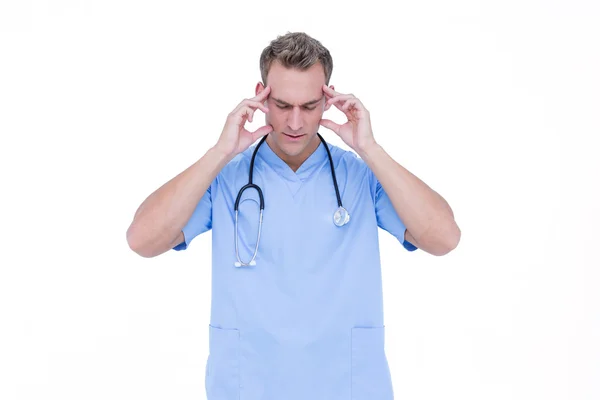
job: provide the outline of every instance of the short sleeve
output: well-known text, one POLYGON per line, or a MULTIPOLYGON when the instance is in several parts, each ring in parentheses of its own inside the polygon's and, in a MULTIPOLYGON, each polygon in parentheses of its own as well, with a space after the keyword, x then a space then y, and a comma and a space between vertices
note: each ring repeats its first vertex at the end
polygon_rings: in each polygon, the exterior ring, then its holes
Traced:
POLYGON ((179 251, 187 249, 191 241, 197 236, 211 229, 212 227, 212 212, 211 185, 198 203, 190 218, 182 230, 185 240, 173 248, 173 250, 179 251))
POLYGON ((375 208, 378 226, 396 237, 406 250, 413 251, 418 248, 404 239, 406 228, 403 222, 398 215, 393 206, 390 199, 381 184, 373 174, 372 176, 375 182, 376 187, 375 192, 375 208))

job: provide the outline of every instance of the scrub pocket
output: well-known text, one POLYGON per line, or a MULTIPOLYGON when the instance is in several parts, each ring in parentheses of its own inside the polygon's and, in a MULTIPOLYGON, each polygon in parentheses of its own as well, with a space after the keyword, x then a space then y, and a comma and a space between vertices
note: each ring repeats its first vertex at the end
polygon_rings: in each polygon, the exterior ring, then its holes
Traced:
POLYGON ((352 400, 393 400, 393 392, 391 380, 391 376, 384 348, 384 327, 357 327, 352 328, 351 339, 351 386, 352 400))
POLYGON ((239 349, 239 344, 240 338, 238 329, 231 329, 219 328, 209 324, 209 354, 206 365, 205 382, 206 393, 208 400, 231 400, 238 399, 240 395, 239 349))

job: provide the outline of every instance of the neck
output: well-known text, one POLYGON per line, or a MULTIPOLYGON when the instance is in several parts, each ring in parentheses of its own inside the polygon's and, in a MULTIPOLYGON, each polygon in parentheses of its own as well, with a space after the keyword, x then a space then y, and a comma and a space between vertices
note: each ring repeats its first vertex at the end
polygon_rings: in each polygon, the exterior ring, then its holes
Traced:
POLYGON ((271 140, 270 134, 266 140, 267 144, 273 151, 279 157, 295 172, 299 169, 302 164, 308 159, 310 155, 314 153, 322 141, 320 139, 316 134, 313 138, 309 145, 305 148, 303 152, 295 156, 290 156, 284 153, 280 150, 278 146, 271 144, 271 140))

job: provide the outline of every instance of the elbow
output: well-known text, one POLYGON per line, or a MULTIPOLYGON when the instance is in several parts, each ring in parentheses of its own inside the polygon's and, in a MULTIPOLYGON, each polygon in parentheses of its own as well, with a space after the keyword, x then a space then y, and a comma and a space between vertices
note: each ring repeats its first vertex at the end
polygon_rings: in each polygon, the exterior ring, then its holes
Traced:
POLYGON ((442 256, 446 255, 452 251, 457 248, 461 238, 461 232, 459 227, 454 223, 453 228, 449 230, 449 231, 440 242, 441 243, 438 247, 437 251, 434 255, 438 256, 442 256))
POLYGON ((130 226, 126 233, 126 237, 127 243, 130 249, 134 252, 140 256, 144 258, 152 258, 158 255, 148 250, 148 246, 144 245, 144 242, 140 236, 141 235, 135 234, 134 226, 130 226))
POLYGON ((426 236, 419 239, 419 247, 431 254, 435 256, 442 256, 446 255, 455 249, 459 244, 461 236, 461 232, 457 225, 453 222, 448 228, 438 232, 435 236, 426 236))
POLYGON ((451 250, 453 250, 456 248, 457 248, 461 238, 461 231, 457 224, 455 222, 452 236, 452 240, 451 245, 452 245, 451 250))

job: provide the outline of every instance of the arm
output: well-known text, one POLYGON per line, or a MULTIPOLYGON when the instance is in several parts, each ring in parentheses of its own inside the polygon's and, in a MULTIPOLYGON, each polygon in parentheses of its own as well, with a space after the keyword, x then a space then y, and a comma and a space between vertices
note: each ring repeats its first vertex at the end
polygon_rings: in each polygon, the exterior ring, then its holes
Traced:
POLYGON ((140 205, 126 234, 128 245, 135 253, 148 258, 158 256, 183 241, 183 234, 182 229, 190 218, 196 206, 212 182, 221 170, 232 158, 214 147, 209 149, 203 157, 154 192, 140 205))
POLYGON ((375 143, 358 154, 371 169, 381 184, 391 201, 396 211, 406 227, 405 239, 419 248, 433 255, 441 256, 446 254, 455 248, 460 240, 461 232, 454 219, 454 214, 445 199, 418 178, 392 159, 381 146, 375 143))
POLYGON ((127 232, 127 240, 130 248, 138 254, 148 258, 157 256, 183 242, 184 236, 182 231, 192 216, 196 208, 211 184, 224 166, 258 139, 274 129, 269 125, 263 126, 252 132, 245 130, 244 125, 247 120, 251 122, 256 108, 268 113, 268 108, 262 104, 270 92, 270 87, 268 87, 252 99, 245 99, 229 114, 217 144, 208 150, 206 154, 199 160, 151 194, 139 207, 127 232))
POLYGON ((333 131, 363 159, 377 178, 401 220, 406 228, 405 240, 425 251, 434 255, 444 255, 454 249, 458 244, 461 234, 448 203, 435 191, 392 159, 376 142, 374 138, 370 120, 370 114, 359 99, 352 94, 341 94, 323 84, 323 91, 328 99, 326 109, 332 104, 345 114, 349 121, 341 125, 327 119, 321 119, 320 124, 333 131))

